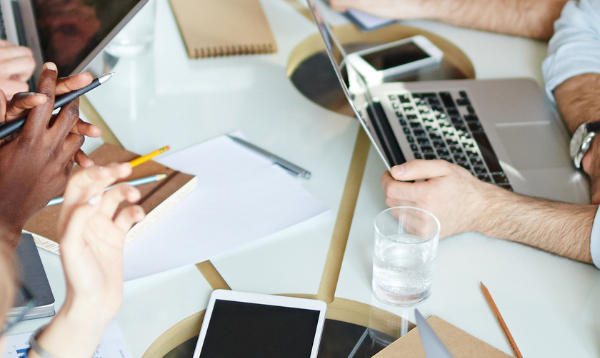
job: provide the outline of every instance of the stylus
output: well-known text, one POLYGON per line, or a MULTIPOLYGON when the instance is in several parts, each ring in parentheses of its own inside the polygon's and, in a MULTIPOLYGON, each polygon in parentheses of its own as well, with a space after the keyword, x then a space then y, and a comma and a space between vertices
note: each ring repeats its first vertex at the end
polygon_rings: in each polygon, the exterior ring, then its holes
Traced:
POLYGON ((295 175, 308 179, 310 178, 311 172, 296 165, 282 158, 259 147, 240 138, 230 135, 228 135, 229 138, 242 145, 262 155, 274 163, 289 171, 295 175))
MULTIPOLYGON (((104 74, 97 78, 89 85, 85 87, 78 90, 73 91, 60 96, 56 97, 54 107, 56 109, 61 107, 72 101, 76 98, 88 92, 104 83, 110 79, 114 73, 110 73, 104 74)), ((0 140, 11 134, 21 129, 24 125, 26 121, 26 117, 20 119, 0 124, 0 140)))

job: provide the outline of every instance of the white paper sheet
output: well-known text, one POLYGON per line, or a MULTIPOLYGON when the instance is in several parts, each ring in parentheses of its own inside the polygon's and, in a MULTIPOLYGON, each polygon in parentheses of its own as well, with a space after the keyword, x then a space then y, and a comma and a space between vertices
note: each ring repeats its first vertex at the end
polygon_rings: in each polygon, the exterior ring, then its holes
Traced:
MULTIPOLYGON (((124 339, 124 338, 116 321, 112 321, 108 326, 93 357, 94 358, 132 358, 131 354, 124 339)), ((7 336, 6 339, 3 358, 21 358, 25 357, 26 350, 29 348, 29 339, 33 332, 29 332, 29 333, 7 336)))
POLYGON ((356 25, 363 25, 361 30, 368 31, 372 30, 395 23, 395 20, 386 19, 382 18, 352 9, 348 9, 347 11, 349 18, 352 22, 359 23, 356 25))
POLYGON ((224 136, 162 158, 157 161, 174 169, 197 176, 197 187, 125 248, 125 281, 203 261, 313 217, 329 210, 300 185, 299 180, 261 156, 224 136))

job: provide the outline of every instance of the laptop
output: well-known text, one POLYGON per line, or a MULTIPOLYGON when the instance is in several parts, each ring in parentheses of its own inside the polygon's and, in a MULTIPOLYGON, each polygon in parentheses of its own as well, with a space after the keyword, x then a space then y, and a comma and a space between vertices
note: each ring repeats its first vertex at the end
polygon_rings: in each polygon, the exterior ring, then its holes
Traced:
POLYGON ((29 47, 32 51, 36 62, 36 69, 31 82, 36 84, 43 63, 51 61, 57 64, 59 76, 67 76, 80 73, 140 9, 146 4, 149 0, 93 0, 89 1, 77 0, 0 0, 0 39, 6 40, 16 44, 29 47))
POLYGON ((569 154, 569 135, 558 115, 542 89, 531 79, 473 80, 455 80, 402 83, 396 82, 371 85, 346 60, 347 54, 312 1, 308 0, 310 9, 342 88, 354 112, 388 169, 396 165, 415 159, 442 159, 464 167, 479 179, 516 192, 536 197, 581 204, 589 203, 589 183, 586 176, 575 169, 569 154), (347 82, 341 71, 348 73, 351 81, 347 82))

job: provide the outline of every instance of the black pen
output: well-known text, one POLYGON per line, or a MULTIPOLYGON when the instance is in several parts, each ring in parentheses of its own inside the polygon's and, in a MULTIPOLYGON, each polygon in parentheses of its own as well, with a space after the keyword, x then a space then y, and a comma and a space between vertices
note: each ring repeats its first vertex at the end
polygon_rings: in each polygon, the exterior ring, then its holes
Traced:
MULTIPOLYGON (((99 86, 107 81, 112 77, 113 73, 104 74, 97 78, 89 85, 85 87, 78 90, 73 91, 57 97, 55 99, 54 109, 60 108, 80 96, 86 93, 99 86)), ((25 123, 26 117, 20 119, 0 124, 0 140, 11 134, 21 129, 25 123)))

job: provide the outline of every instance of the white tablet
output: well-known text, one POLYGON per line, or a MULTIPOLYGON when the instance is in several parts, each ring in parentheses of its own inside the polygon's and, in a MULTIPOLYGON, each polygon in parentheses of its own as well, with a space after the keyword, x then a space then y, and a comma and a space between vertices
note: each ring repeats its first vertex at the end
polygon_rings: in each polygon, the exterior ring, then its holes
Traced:
POLYGON ((221 290, 215 290, 212 294, 207 307, 193 358, 202 358, 317 358, 319 346, 325 320, 326 306, 325 302, 315 300, 221 290))

